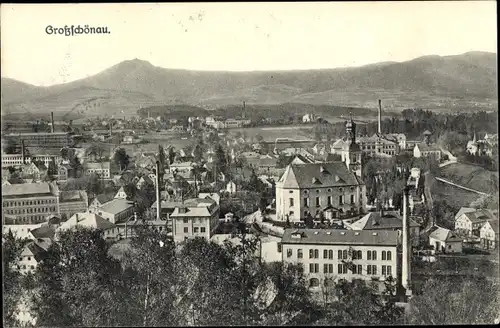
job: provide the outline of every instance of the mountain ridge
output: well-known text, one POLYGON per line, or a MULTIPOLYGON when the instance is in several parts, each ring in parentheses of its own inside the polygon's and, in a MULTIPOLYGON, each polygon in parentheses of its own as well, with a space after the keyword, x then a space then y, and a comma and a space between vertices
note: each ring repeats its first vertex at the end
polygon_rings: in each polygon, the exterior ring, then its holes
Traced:
MULTIPOLYGON (((367 103, 371 104, 379 98, 394 98, 395 105, 399 100, 404 105, 421 102, 427 105, 427 98, 435 98, 433 102, 453 102, 453 99, 481 102, 497 98, 497 82, 496 53, 480 52, 474 51, 459 55, 443 56, 429 55, 402 62, 383 62, 354 67, 302 70, 249 71, 244 72, 226 71, 206 71, 163 68, 137 58, 120 62, 94 75, 71 82, 49 86, 36 86, 9 78, 2 77, 2 112, 17 112, 22 105, 44 112, 48 110, 48 104, 44 104, 44 98, 57 98, 58 94, 74 93, 83 98, 82 88, 89 88, 89 98, 108 92, 114 97, 129 99, 132 93, 138 93, 151 105, 183 103, 208 107, 239 103, 244 101, 261 104, 273 104, 289 102, 301 102, 315 104, 350 104, 354 106, 363 106, 367 103)), ((68 103, 69 99, 66 95, 56 107, 62 110, 75 105, 68 103)), ((135 112, 136 110, 126 107, 126 111, 135 112)), ((56 100, 51 99, 52 107, 56 100)), ((125 103, 120 100, 120 107, 125 103)), ((108 110, 115 110, 112 105, 108 110)), ((133 101, 135 107, 137 102, 133 101)))

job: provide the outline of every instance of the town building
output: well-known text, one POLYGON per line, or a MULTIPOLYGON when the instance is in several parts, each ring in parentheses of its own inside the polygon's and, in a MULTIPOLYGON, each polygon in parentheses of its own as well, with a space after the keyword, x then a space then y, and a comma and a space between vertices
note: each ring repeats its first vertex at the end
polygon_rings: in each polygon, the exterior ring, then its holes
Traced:
POLYGON ((311 113, 307 114, 305 114, 302 118, 302 122, 305 123, 310 123, 315 121, 316 119, 315 115, 311 113))
POLYGON ((15 216, 15 220, 14 224, 34 224, 44 222, 48 215, 59 215, 59 191, 56 185, 44 182, 40 183, 21 184, 5 185, 2 186, 2 213, 15 216))
POLYGON ((93 213, 77 213, 65 222, 60 225, 56 230, 55 235, 55 239, 58 240, 62 231, 74 230, 80 227, 101 230, 105 239, 114 239, 117 233, 115 225, 97 214, 93 213))
POLYGON ((462 253, 462 239, 456 236, 456 234, 449 230, 438 226, 433 226, 429 232, 429 245, 434 247, 435 253, 462 253))
POLYGON ((176 207, 170 217, 172 221, 172 234, 175 242, 181 242, 190 238, 200 237, 209 240, 213 235, 218 225, 220 208, 216 201, 209 199, 202 199, 196 198, 186 200, 180 205, 176 207))
POLYGON ((42 239, 38 239, 35 241, 29 242, 23 249, 21 252, 18 265, 18 269, 21 274, 33 273, 38 265, 44 258, 48 249, 51 244, 51 240, 42 239))
POLYGON ((416 144, 413 150, 413 155, 415 158, 428 157, 432 157, 439 161, 441 160, 442 152, 440 147, 436 144, 431 143, 430 138, 430 136, 433 134, 427 130, 423 133, 424 135, 424 142, 423 142, 416 144))
POLYGON ((2 167, 15 167, 20 166, 26 164, 30 164, 31 162, 31 157, 29 156, 25 156, 22 154, 8 154, 2 153, 1 156, 1 163, 2 167))
POLYGON ((110 172, 110 162, 86 162, 85 165, 85 172, 88 176, 94 173, 98 175, 100 177, 105 179, 109 179, 111 177, 110 172))
POLYGON ((366 187, 360 179, 341 162, 331 162, 327 163, 301 164, 291 164, 286 168, 285 172, 276 184, 276 216, 277 220, 284 221, 288 219, 292 222, 304 221, 307 216, 319 217, 326 210, 333 207, 340 217, 348 213, 359 213, 365 211, 366 201, 366 187))
POLYGON ((77 213, 82 212, 86 212, 88 208, 88 198, 87 194, 85 190, 73 190, 71 191, 61 191, 59 195, 59 214, 63 219, 68 218, 77 213))
POLYGON ((383 280, 389 277, 397 278, 398 266, 397 248, 398 244, 398 233, 394 231, 356 231, 329 229, 286 229, 281 240, 282 263, 298 264, 302 266, 309 286, 313 290, 318 290, 330 281, 336 282, 340 279, 351 280, 356 279, 369 280, 376 279, 383 280))
POLYGON ((496 219, 495 215, 490 210, 486 209, 481 209, 461 208, 457 214, 455 218, 455 231, 471 237, 473 236, 478 237, 480 236, 480 229, 487 221, 496 219))
POLYGON ((467 145, 466 150, 469 154, 477 156, 492 156, 494 147, 497 147, 497 142, 490 142, 494 139, 490 136, 486 135, 485 138, 488 137, 489 140, 478 140, 477 141, 476 134, 474 131, 473 140, 468 141, 467 145))
POLYGON ((122 187, 113 198, 109 196, 105 196, 97 197, 91 205, 88 210, 89 213, 96 213, 101 217, 114 224, 127 221, 134 215, 134 202, 126 200, 126 195, 122 187))
POLYGON ((499 233, 499 224, 498 220, 492 220, 484 223, 480 230, 480 237, 481 245, 486 249, 495 249, 498 247, 499 233))
POLYGON ((9 133, 4 136, 5 140, 12 140, 16 145, 21 146, 22 140, 24 140, 26 147, 58 148, 58 149, 71 146, 73 142, 70 134, 66 132, 40 132, 36 133, 32 132, 33 133, 9 133))
MULTIPOLYGON (((358 220, 352 223, 347 225, 347 229, 357 231, 361 230, 378 231, 383 230, 396 231, 400 234, 402 233, 403 223, 403 219, 398 211, 379 211, 377 212, 370 212, 358 220)), ((413 246, 417 246, 419 243, 420 225, 409 217, 410 240, 413 246)))

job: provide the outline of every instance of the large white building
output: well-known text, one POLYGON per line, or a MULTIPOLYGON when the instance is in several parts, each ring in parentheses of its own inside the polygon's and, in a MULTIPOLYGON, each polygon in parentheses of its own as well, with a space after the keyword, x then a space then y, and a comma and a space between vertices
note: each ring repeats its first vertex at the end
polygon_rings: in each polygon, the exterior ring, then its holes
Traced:
POLYGON ((356 279, 369 280, 376 279, 383 280, 390 276, 396 279, 398 270, 397 250, 398 240, 398 231, 357 231, 326 229, 286 229, 281 241, 282 263, 298 264, 302 266, 309 285, 312 289, 318 289, 325 285, 328 278, 335 282, 340 279, 351 280, 356 279))
POLYGON ((181 242, 190 238, 200 237, 209 240, 214 234, 219 221, 219 206, 216 201, 210 198, 197 198, 186 200, 175 208, 172 214, 169 216, 172 221, 172 234, 175 242, 181 242))
POLYGON ((356 142, 355 134, 356 124, 351 120, 346 123, 346 140, 343 144, 341 156, 342 162, 333 162, 298 164, 292 163, 287 167, 283 175, 276 184, 276 220, 302 221, 309 216, 319 218, 327 211, 333 211, 335 216, 341 216, 347 213, 357 213, 364 212, 366 208, 366 188, 360 176, 362 168, 360 147, 356 142))

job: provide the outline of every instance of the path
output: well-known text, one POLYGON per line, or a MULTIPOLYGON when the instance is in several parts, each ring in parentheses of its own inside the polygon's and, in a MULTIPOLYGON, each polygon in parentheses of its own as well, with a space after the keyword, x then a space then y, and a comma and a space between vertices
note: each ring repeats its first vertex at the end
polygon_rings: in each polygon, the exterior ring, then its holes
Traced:
POLYGON ((435 178, 435 179, 441 182, 457 187, 467 191, 473 192, 482 195, 487 196, 490 194, 482 192, 469 188, 456 184, 448 180, 442 178, 436 177, 435 178))

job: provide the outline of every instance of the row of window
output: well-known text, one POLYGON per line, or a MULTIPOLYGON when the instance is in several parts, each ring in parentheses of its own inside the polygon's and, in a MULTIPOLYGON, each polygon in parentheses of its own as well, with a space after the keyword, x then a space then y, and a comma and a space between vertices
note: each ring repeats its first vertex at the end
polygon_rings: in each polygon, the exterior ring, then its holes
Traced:
POLYGON ((16 224, 23 223, 28 224, 41 222, 45 221, 46 215, 27 215, 29 216, 18 217, 17 216, 15 220, 16 224))
MULTIPOLYGON (((309 192, 308 190, 304 190, 303 193, 304 194, 306 195, 310 193, 309 192)), ((329 188, 327 190, 328 193, 331 193, 333 189, 329 188)), ((343 192, 343 188, 342 187, 338 189, 339 192, 343 192)), ((316 189, 315 191, 316 193, 320 193, 320 189, 316 189)), ((355 187, 350 187, 350 190, 353 191, 355 190, 355 187)), ((295 191, 291 190, 290 189, 289 193, 293 193, 295 191)))
POLYGON ((56 208, 54 207, 49 207, 51 208, 45 207, 41 207, 43 208, 39 208, 11 209, 6 209, 3 211, 7 214, 18 214, 37 213, 41 213, 39 212, 45 213, 52 212, 56 212, 56 208))
MULTIPOLYGON (((363 259, 363 252, 360 250, 353 250, 351 253, 347 250, 338 250, 337 254, 337 258, 341 260, 350 258, 351 256, 353 260, 358 260, 363 259)), ((320 258, 320 253, 318 249, 309 249, 309 259, 316 259, 320 258)), ((382 260, 392 261, 392 251, 381 251, 382 260)), ((328 250, 324 249, 323 252, 323 259, 334 259, 334 254, 333 250, 328 250)), ((377 251, 373 250, 366 251, 367 255, 367 260, 377 260, 377 251)), ((297 258, 299 259, 303 258, 303 249, 297 249, 297 258)), ((289 248, 287 250, 287 258, 291 258, 293 255, 293 249, 289 248)))
POLYGON ((33 205, 37 205, 52 204, 56 203, 56 199, 52 199, 41 199, 25 201, 6 201, 2 202, 3 207, 15 207, 33 205))
MULTIPOLYGON (((206 228, 204 227, 194 227, 193 230, 194 233, 198 233, 199 232, 204 233, 206 232, 206 228)), ((184 227, 184 233, 189 233, 189 227, 184 227)))
MULTIPOLYGON (((359 265, 337 264, 337 272, 334 272, 334 264, 323 264, 323 274, 348 274, 349 270, 352 274, 367 275, 377 275, 377 265, 367 265, 364 267, 363 265, 359 265)), ((388 265, 381 265, 382 276, 392 276, 392 266, 388 265)), ((309 273, 320 273, 319 269, 320 267, 318 263, 309 263, 309 273)))
MULTIPOLYGON (((193 218, 191 219, 193 224, 198 223, 204 223, 206 219, 204 218, 193 218)), ((183 223, 186 224, 190 223, 190 219, 186 218, 183 218, 183 223)), ((212 221, 215 218, 211 218, 212 221)))
MULTIPOLYGON (((343 205, 345 201, 345 199, 343 195, 339 195, 338 198, 338 203, 339 205, 343 205)), ((319 197, 315 197, 315 206, 320 208, 321 204, 321 198, 319 197)), ((309 198, 303 198, 304 207, 309 207, 310 205, 309 198)), ((327 206, 332 206, 333 204, 332 200, 332 196, 327 196, 327 206)), ((355 203, 355 195, 350 195, 350 203, 353 204, 355 203)), ((289 206, 292 207, 294 206, 294 199, 290 197, 289 202, 289 206)))

